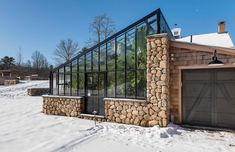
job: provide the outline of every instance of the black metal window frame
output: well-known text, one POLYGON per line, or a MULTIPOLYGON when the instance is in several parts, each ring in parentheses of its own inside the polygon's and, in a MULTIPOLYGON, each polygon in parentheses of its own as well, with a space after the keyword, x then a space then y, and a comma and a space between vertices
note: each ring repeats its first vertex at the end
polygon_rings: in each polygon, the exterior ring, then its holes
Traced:
MULTIPOLYGON (((138 94, 137 82, 138 76, 138 72, 146 70, 146 67, 141 69, 138 68, 137 63, 138 58, 137 55, 137 33, 140 25, 145 25, 146 29, 146 36, 149 35, 151 28, 151 34, 168 33, 168 38, 173 38, 171 31, 160 9, 158 9, 153 12, 127 27, 113 35, 105 40, 85 51, 81 53, 71 60, 61 65, 54 69, 50 73, 50 90, 53 95, 53 74, 56 73, 58 79, 60 78, 60 74, 64 74, 64 79, 64 83, 60 84, 60 80, 56 80, 58 88, 58 95, 66 95, 66 83, 65 79, 67 74, 70 74, 70 81, 72 81, 72 74, 74 74, 72 70, 72 64, 76 59, 77 63, 77 95, 82 96, 86 95, 80 93, 81 82, 79 82, 79 78, 81 74, 83 74, 84 80, 83 88, 84 94, 85 92, 85 78, 86 72, 101 72, 106 72, 106 85, 105 87, 106 97, 110 97, 107 95, 108 89, 108 72, 114 72, 114 96, 109 96, 112 97, 117 97, 117 72, 124 72, 125 86, 124 90, 125 94, 122 96, 125 98, 135 98, 146 99, 146 92, 143 97, 139 97, 138 94), (135 64, 133 69, 127 69, 127 40, 128 36, 127 35, 130 30, 134 30, 134 44, 134 59, 134 64, 135 64), (124 36, 125 46, 124 50, 125 54, 125 64, 123 70, 117 69, 117 39, 122 36, 124 36), (135 84, 134 89, 134 95, 131 97, 127 95, 127 74, 133 71, 135 84), (108 69, 108 61, 109 57, 108 50, 108 46, 109 42, 114 42, 114 48, 113 52, 115 56, 114 61, 114 69, 108 69), (100 66, 101 60, 100 55, 101 47, 105 47, 105 64, 106 70, 100 70, 100 66), (98 71, 93 71, 93 50, 98 50, 98 60, 96 64, 98 63, 98 71), (80 71, 79 66, 79 59, 83 57, 84 71, 80 71), (60 94, 60 85, 64 85, 63 86, 63 94, 60 94), (66 67, 70 66, 70 73, 66 73, 66 67), (90 63, 87 62, 87 53, 90 55, 90 63), (64 73, 63 73, 58 70, 63 68, 64 73), (90 67, 89 71, 88 71, 87 67, 87 63, 90 67), (152 25, 156 25, 156 27, 151 27, 152 25)), ((72 92, 72 88, 70 88, 70 95, 75 95, 72 92)), ((72 85, 72 82, 69 83, 72 85)))

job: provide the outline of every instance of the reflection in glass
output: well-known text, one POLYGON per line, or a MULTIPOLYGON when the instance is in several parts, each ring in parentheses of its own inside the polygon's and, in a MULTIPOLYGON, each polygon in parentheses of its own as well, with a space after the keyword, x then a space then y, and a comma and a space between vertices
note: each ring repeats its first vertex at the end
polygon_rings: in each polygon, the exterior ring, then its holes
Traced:
POLYGON ((99 52, 98 54, 98 49, 94 49, 93 52, 93 71, 98 71, 99 62, 97 61, 99 61, 98 58, 99 52))
POLYGON ((127 42, 126 50, 127 48, 126 53, 126 64, 127 62, 126 68, 129 69, 135 69, 135 31, 134 29, 132 30, 127 33, 127 37, 126 42, 127 40, 126 44, 127 42))
POLYGON ((118 71, 117 74, 117 91, 116 94, 117 92, 117 97, 125 97, 125 73, 121 71, 118 71))
POLYGON ((127 78, 126 87, 126 97, 133 98, 135 97, 135 84, 136 86, 135 81, 135 72, 131 71, 128 71, 127 73, 127 77, 126 80, 127 78))
POLYGON ((107 96, 110 97, 115 97, 115 72, 108 72, 107 77, 107 96))
POLYGON ((108 71, 112 71, 115 70, 115 41, 113 40, 107 43, 107 65, 108 63, 107 67, 108 65, 108 71))
POLYGON ((125 35, 123 35, 117 38, 117 68, 118 70, 122 70, 125 69, 125 35))
POLYGON ((104 45, 103 44, 100 48, 100 71, 106 71, 106 46, 104 45))
POLYGON ((86 54, 86 71, 89 72, 91 71, 91 52, 90 52, 86 54))

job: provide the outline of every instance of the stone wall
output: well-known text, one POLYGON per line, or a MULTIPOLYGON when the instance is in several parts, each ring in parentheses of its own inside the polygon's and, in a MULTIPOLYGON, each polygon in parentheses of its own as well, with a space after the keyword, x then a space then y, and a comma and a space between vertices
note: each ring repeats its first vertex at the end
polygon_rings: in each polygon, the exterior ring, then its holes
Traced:
POLYGON ((147 104, 146 100, 125 99, 112 98, 105 98, 105 116, 107 119, 107 121, 120 123, 138 125, 145 126, 149 125, 147 123, 147 121, 149 118, 149 109, 147 108, 147 104))
POLYGON ((19 81, 18 79, 13 79, 15 80, 4 80, 4 84, 5 86, 14 85, 20 82, 19 81))
POLYGON ((167 126, 169 119, 169 106, 168 108, 169 102, 169 53, 168 49, 169 47, 169 43, 168 38, 166 34, 159 34, 157 35, 148 36, 147 41, 147 101, 143 100, 128 99, 106 98, 105 101, 105 112, 107 120, 108 121, 121 123, 138 125, 145 126, 155 126, 153 125, 167 126))
POLYGON ((50 90, 48 89, 50 88, 31 88, 27 89, 27 94, 30 96, 42 96, 40 95, 48 94, 50 90))
POLYGON ((84 105, 83 98, 79 97, 67 96, 58 96, 48 95, 44 95, 43 98, 43 113, 48 114, 54 115, 58 115, 74 117, 78 117, 82 112, 84 109, 84 105))
MULTIPOLYGON (((179 75, 180 70, 179 69, 180 66, 207 66, 210 61, 213 54, 213 53, 201 51, 191 50, 193 49, 186 49, 170 47, 170 54, 172 55, 170 63, 170 78, 171 76, 170 83, 170 111, 171 115, 174 115, 174 122, 177 123, 181 123, 180 120, 180 112, 181 114, 180 108, 180 104, 179 93, 180 89, 179 84, 180 80, 179 75)), ((230 64, 230 65, 235 63, 235 56, 231 55, 221 54, 217 54, 218 59, 222 61, 228 65, 230 64)))

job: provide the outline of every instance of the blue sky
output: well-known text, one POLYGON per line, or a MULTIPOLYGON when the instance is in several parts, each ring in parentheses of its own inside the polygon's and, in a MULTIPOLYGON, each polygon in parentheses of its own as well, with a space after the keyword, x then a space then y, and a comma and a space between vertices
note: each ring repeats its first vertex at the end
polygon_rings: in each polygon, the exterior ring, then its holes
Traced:
POLYGON ((171 29, 176 22, 180 28, 181 26, 183 36, 194 34, 200 34, 204 33, 217 32, 217 23, 222 20, 226 20, 226 27, 235 43, 235 1, 233 0, 179 0, 106 0, 26 0, 0 0, 0 57, 7 55, 15 57, 19 47, 21 47, 25 61, 31 58, 31 54, 36 50, 42 52, 47 58, 50 63, 53 63, 53 51, 60 40, 70 38, 78 42, 81 49, 92 34, 89 33, 89 25, 95 16, 105 13, 115 22, 116 29, 120 30, 158 8, 160 7, 171 29))

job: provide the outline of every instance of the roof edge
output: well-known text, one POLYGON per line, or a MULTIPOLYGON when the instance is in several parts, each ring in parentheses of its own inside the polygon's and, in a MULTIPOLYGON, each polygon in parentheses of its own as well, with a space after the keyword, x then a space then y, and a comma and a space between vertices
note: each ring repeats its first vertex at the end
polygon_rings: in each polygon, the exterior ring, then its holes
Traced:
POLYGON ((217 53, 231 55, 235 55, 235 48, 229 48, 217 46, 205 45, 195 43, 185 42, 173 40, 170 41, 170 46, 173 47, 187 49, 189 49, 197 51, 209 52, 213 53, 215 49, 216 51, 217 49, 217 53))

